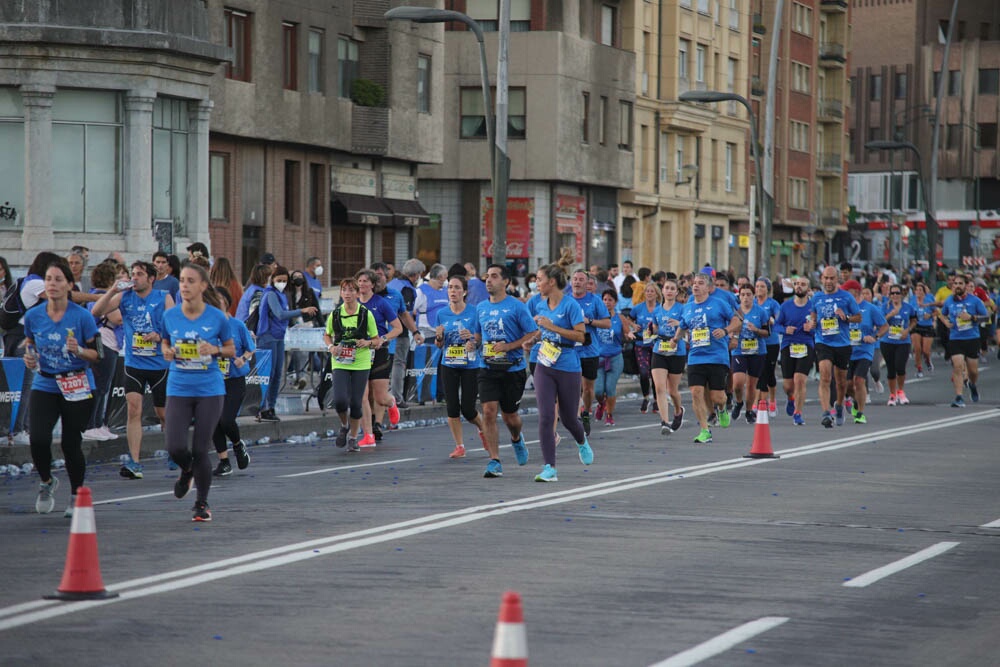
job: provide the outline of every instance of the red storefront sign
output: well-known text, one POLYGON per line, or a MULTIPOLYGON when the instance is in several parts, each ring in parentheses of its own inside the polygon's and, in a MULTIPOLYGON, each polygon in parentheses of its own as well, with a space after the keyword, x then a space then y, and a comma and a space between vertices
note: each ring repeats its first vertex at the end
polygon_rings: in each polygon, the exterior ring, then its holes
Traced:
MULTIPOLYGON (((529 258, 531 250, 531 234, 534 206, 534 198, 518 197, 508 197, 507 202, 507 229, 506 238, 507 242, 506 257, 522 259, 529 258)), ((492 257, 493 235, 493 222, 494 210, 492 197, 485 197, 483 211, 482 238, 482 252, 484 257, 492 257)))
POLYGON ((556 195, 556 230, 558 234, 573 234, 575 238, 575 261, 581 264, 584 260, 584 238, 586 214, 586 200, 584 196, 556 195))

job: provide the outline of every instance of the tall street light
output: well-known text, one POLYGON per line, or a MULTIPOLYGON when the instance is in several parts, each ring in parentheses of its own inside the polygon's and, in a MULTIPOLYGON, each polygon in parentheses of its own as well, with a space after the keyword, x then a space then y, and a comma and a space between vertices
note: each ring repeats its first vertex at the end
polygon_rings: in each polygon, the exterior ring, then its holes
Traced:
POLYGON ((932 238, 931 231, 932 225, 936 226, 936 221, 928 205, 927 188, 923 175, 922 159, 921 154, 917 146, 909 141, 873 140, 864 144, 865 150, 881 150, 886 151, 909 150, 914 153, 917 161, 918 175, 921 185, 921 197, 925 214, 925 232, 928 238, 928 271, 932 271, 936 261, 936 238, 932 238))
MULTIPOLYGON (((385 12, 384 17, 389 20, 406 20, 418 23, 441 23, 453 21, 463 23, 474 33, 479 45, 481 78, 487 138, 490 148, 490 177, 493 196, 493 237, 492 250, 494 261, 501 264, 506 262, 507 180, 509 176, 509 158, 506 154, 506 144, 499 148, 495 139, 495 125, 483 31, 477 21, 465 14, 457 11, 423 7, 397 7, 385 12)), ((501 33, 501 43, 504 37, 501 33)))
MULTIPOLYGON (((753 156, 755 161, 757 199, 760 212, 761 228, 760 261, 758 267, 758 274, 770 278, 770 256, 771 234, 770 202, 765 199, 761 158, 755 119, 751 105, 747 99, 736 93, 717 91, 689 91, 681 94, 679 100, 688 102, 705 103, 715 103, 727 101, 734 101, 743 105, 747 111, 749 118, 753 156)), ((751 252, 756 250, 751 243, 751 252)))

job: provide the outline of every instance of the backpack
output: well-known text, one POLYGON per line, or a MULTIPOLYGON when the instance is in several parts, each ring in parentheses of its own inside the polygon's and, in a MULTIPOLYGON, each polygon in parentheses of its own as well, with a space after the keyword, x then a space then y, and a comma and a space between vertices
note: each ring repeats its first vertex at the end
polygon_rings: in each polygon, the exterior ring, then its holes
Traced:
POLYGON ((248 331, 256 335, 260 317, 260 303, 265 290, 260 289, 251 296, 249 307, 249 313, 245 322, 248 331))
MULTIPOLYGON (((358 303, 357 322, 352 336, 347 336, 346 340, 358 340, 367 338, 367 333, 368 311, 365 306, 358 303)), ((332 315, 332 326, 334 333, 334 340, 337 344, 346 337, 344 337, 345 331, 341 319, 341 308, 337 308, 332 315)))
POLYGON ((0 304, 0 329, 6 331, 10 331, 18 326, 21 318, 27 310, 21 296, 21 292, 23 284, 27 277, 23 277, 18 279, 14 285, 8 290, 0 304))

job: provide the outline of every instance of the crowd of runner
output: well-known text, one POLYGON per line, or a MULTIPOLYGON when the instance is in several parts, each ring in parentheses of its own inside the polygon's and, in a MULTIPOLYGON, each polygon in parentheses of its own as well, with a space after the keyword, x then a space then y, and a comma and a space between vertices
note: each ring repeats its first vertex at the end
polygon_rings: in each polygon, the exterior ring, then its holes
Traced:
POLYGON ((435 345, 438 385, 453 440, 452 460, 467 456, 463 419, 473 425, 488 457, 483 477, 502 477, 499 420, 505 425, 517 465, 530 462, 519 408, 530 375, 538 408, 539 482, 558 482, 557 453, 561 427, 572 436, 582 465, 595 462, 589 436, 596 425, 614 426, 620 376, 638 375, 642 397, 639 412, 658 414, 661 437, 677 433, 687 420, 696 422, 694 442, 703 444, 741 418, 753 425, 762 410, 776 418, 780 399, 795 426, 805 426, 810 377, 818 380, 819 421, 823 428, 867 423, 871 389, 883 393, 882 368, 888 385, 887 406, 907 406, 906 382, 912 358, 917 378, 934 371, 935 340, 951 368, 952 408, 979 401, 978 371, 992 341, 999 343, 996 302, 982 279, 959 271, 941 275, 940 284, 927 285, 919 275, 857 272, 851 264, 823 267, 815 281, 803 275, 752 280, 706 267, 681 275, 624 265, 572 270, 572 255, 540 267, 520 286, 505 265, 490 264, 480 280, 474 264, 429 267, 413 258, 399 268, 380 262, 336 283, 339 302, 329 314, 320 312, 322 261, 310 257, 304 270, 288 270, 267 253, 242 286, 226 257, 210 258, 207 246, 191 245, 185 262, 163 252, 126 266, 119 255, 107 258, 84 277, 88 250, 78 247, 66 258, 43 251, 17 283, 0 257, 0 321, 4 321, 4 356, 20 356, 32 374, 31 389, 11 430, 25 431, 40 480, 36 511, 48 514, 56 504, 51 448, 58 419, 71 492, 68 517, 85 474, 82 439, 114 439, 105 419, 118 357, 123 356, 128 455, 120 470, 122 478, 141 479, 142 402, 148 389, 173 464, 180 470, 173 491, 179 499, 196 487, 193 521, 212 520, 207 499, 213 478, 233 474, 229 448, 240 470, 251 461, 237 421, 246 393, 246 380, 258 349, 271 352, 271 374, 255 418, 277 422, 276 406, 281 386, 303 389, 314 370, 321 378, 315 397, 337 413, 335 446, 352 453, 381 441, 386 413, 390 429, 399 422, 412 346, 435 345), (285 352, 284 342, 289 325, 322 326, 326 353, 285 352), (685 377, 691 400, 686 408, 680 390, 685 377))

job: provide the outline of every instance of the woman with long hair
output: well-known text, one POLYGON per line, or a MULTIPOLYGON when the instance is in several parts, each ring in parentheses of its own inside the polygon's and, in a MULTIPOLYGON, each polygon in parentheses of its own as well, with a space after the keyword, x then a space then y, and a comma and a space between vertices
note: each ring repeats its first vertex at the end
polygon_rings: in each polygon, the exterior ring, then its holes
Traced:
MULTIPOLYGON (((229 460, 228 445, 231 441, 238 468, 242 470, 248 467, 250 459, 246 444, 242 439, 237 419, 246 391, 246 377, 250 371, 250 362, 256 349, 256 344, 243 322, 233 317, 228 317, 228 324, 235 349, 233 359, 219 358, 218 363, 224 379, 225 397, 219 422, 213 433, 213 443, 219 459, 213 476, 227 476, 232 474, 232 466, 229 460)), ((227 312, 232 297, 224 287, 214 287, 221 300, 223 312, 227 312)))
POLYGON ((659 287, 654 283, 650 282, 644 286, 644 300, 637 305, 633 306, 630 315, 637 328, 636 342, 634 348, 636 361, 639 372, 640 386, 643 398, 640 408, 641 414, 646 414, 648 410, 650 399, 654 401, 654 409, 658 408, 655 395, 652 395, 651 374, 652 349, 657 337, 655 333, 655 318, 659 315, 661 295, 659 287))
POLYGON ((911 339, 918 379, 924 376, 924 360, 928 371, 933 373, 934 367, 931 357, 931 350, 934 339, 934 324, 939 305, 924 282, 918 282, 915 287, 913 304, 916 308, 917 322, 911 334, 911 339))
POLYGON ((368 377, 372 362, 372 348, 379 335, 374 315, 358 302, 359 286, 355 278, 347 278, 340 282, 340 294, 342 302, 327 319, 324 340, 331 357, 333 400, 341 425, 335 444, 340 448, 346 447, 348 452, 356 452, 360 450, 358 441, 361 422, 364 415, 363 406, 367 399, 368 377))
POLYGON ((879 345, 886 367, 890 395, 887 404, 891 406, 910 404, 904 390, 907 366, 911 348, 910 335, 918 320, 916 309, 903 298, 903 286, 893 283, 888 291, 889 301, 883 305, 883 312, 890 328, 882 337, 879 345))
MULTIPOLYGON (((295 270, 291 273, 289 282, 285 289, 285 294, 291 308, 301 310, 313 306, 316 310, 316 315, 294 318, 289 323, 290 327, 306 326, 323 327, 322 314, 319 309, 319 301, 314 290, 309 286, 302 271, 295 270)), ((306 376, 310 355, 316 358, 312 370, 318 371, 322 370, 318 354, 301 351, 295 351, 290 354, 289 371, 297 389, 305 389, 309 382, 306 376)))
MULTIPOLYGON (((106 423, 106 411, 108 398, 115 374, 116 366, 124 335, 120 310, 116 309, 101 317, 95 317, 105 354, 92 368, 95 381, 95 389, 93 410, 83 435, 86 440, 112 440, 117 438, 106 423)), ((117 281, 128 281, 128 269, 112 261, 105 261, 93 268, 91 275, 91 294, 102 294, 110 290, 117 281)), ((88 310, 93 311, 94 303, 88 303, 88 310)))
POLYGON ((1 303, 8 290, 14 285, 14 280, 11 274, 7 260, 4 257, 0 256, 0 301, 1 303))
POLYGON ((747 423, 756 423, 756 408, 755 401, 758 390, 758 380, 761 376, 767 357, 767 337, 770 333, 771 315, 756 302, 756 289, 745 283, 739 290, 739 312, 742 325, 739 333, 731 336, 731 367, 735 402, 730 419, 737 420, 745 404, 745 416, 747 423))
POLYGON ((598 329, 595 334, 599 353, 597 376, 595 383, 595 397, 597 404, 594 415, 596 421, 600 422, 603 418, 607 426, 615 426, 613 414, 616 406, 616 398, 617 384, 624 368, 622 349, 625 340, 632 340, 631 323, 617 312, 617 291, 609 288, 603 292, 602 299, 611 316, 611 327, 607 329, 598 329))
POLYGON ((208 272, 196 264, 190 264, 181 269, 179 292, 183 303, 164 312, 161 348, 165 359, 171 364, 167 379, 167 395, 165 411, 165 441, 168 453, 181 470, 174 487, 174 496, 181 499, 189 492, 193 479, 197 487, 197 498, 193 508, 192 521, 211 521, 212 517, 207 500, 212 477, 209 449, 212 445, 212 436, 222 413, 225 395, 225 384, 216 359, 231 359, 236 351, 222 301, 210 284, 208 272), (189 446, 188 431, 193 422, 193 433, 189 446))
MULTIPOLYGON (((763 368, 760 375, 757 388, 761 395, 765 394, 768 401, 768 410, 770 418, 776 416, 777 405, 776 400, 776 367, 780 351, 780 334, 776 327, 772 327, 765 342, 766 350, 766 355, 763 368)), ((772 283, 767 277, 759 277, 755 284, 756 304, 767 312, 772 323, 777 317, 780 311, 780 305, 772 296, 772 283)))
POLYGON ((82 434, 93 407, 94 378, 89 365, 99 361, 103 353, 94 318, 86 309, 71 302, 68 297, 75 281, 69 266, 64 260, 57 258, 45 268, 34 267, 44 278, 45 304, 27 311, 23 319, 24 335, 24 363, 29 370, 37 370, 32 382, 30 396, 29 434, 32 459, 40 478, 39 490, 35 505, 37 513, 50 513, 55 507, 55 492, 60 482, 51 472, 53 430, 57 421, 62 420, 61 444, 71 485, 72 499, 64 515, 72 517, 77 490, 83 485, 86 465, 85 457, 81 447, 82 434))
POLYGON ((216 257, 209 273, 211 282, 213 287, 225 289, 230 296, 227 302, 230 304, 227 311, 230 316, 235 316, 237 308, 242 297, 243 289, 237 278, 230 262, 227 257, 216 257))
POLYGON ((403 328, 395 310, 388 301, 377 294, 383 286, 377 273, 369 269, 361 269, 355 276, 359 289, 358 300, 375 318, 378 329, 378 338, 372 343, 373 355, 368 381, 369 389, 365 403, 364 424, 365 438, 358 444, 362 447, 375 446, 376 440, 381 439, 381 422, 388 407, 390 423, 395 426, 399 420, 399 412, 394 399, 389 389, 391 375, 392 361, 388 351, 388 343, 402 334, 403 328))
POLYGON ((680 385, 686 366, 687 356, 687 342, 683 340, 674 343, 673 338, 680 323, 684 305, 677 301, 678 285, 676 280, 666 279, 661 290, 664 304, 654 310, 653 321, 653 332, 655 336, 651 349, 651 373, 659 408, 661 425, 661 436, 679 431, 683 423, 684 409, 681 402, 680 385), (666 421, 668 397, 673 406, 673 416, 670 422, 666 421))

